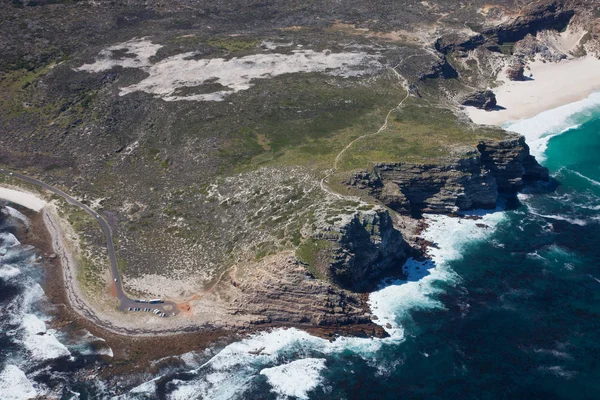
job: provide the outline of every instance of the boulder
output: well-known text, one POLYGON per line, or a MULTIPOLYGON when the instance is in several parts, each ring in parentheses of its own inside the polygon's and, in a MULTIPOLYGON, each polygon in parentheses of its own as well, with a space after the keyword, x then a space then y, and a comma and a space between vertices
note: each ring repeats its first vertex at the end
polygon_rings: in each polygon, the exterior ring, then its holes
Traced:
POLYGON ((486 90, 484 91, 479 91, 465 95, 461 100, 461 104, 465 106, 470 106, 475 107, 481 109, 489 110, 493 109, 497 106, 497 102, 495 94, 490 90, 486 90))

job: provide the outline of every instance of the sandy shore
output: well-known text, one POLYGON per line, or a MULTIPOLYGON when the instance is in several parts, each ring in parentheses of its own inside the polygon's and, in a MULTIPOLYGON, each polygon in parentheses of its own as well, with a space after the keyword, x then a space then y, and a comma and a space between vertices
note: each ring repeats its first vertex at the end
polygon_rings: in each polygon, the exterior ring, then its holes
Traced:
POLYGON ((467 107, 465 111, 475 123, 490 125, 501 125, 508 122, 532 117, 544 111, 562 106, 585 98, 595 92, 600 90, 600 60, 591 56, 586 56, 578 59, 566 60, 556 63, 538 61, 528 64, 525 75, 532 74, 532 80, 521 82, 511 81, 501 78, 505 83, 494 89, 500 107, 504 107, 504 110, 490 111, 479 110, 473 107, 467 107))
POLYGON ((16 190, 4 187, 0 187, 0 199, 4 199, 16 204, 22 205, 23 206, 34 211, 39 211, 43 209, 46 205, 46 201, 40 198, 33 194, 24 191, 16 190))
POLYGON ((116 386, 116 381, 122 380, 122 374, 129 376, 134 372, 143 372, 156 374, 160 367, 178 359, 178 355, 211 347, 220 348, 240 338, 233 332, 218 330, 167 335, 134 336, 117 334, 105 329, 92 320, 83 315, 70 304, 60 257, 54 258, 48 256, 55 252, 52 235, 47 226, 45 213, 23 208, 19 210, 29 218, 31 225, 25 229, 20 230, 15 234, 22 244, 34 246, 43 257, 39 267, 44 269, 44 279, 41 283, 45 293, 52 306, 43 311, 53 317, 46 322, 51 328, 60 330, 67 335, 78 332, 83 329, 98 337, 103 338, 113 351, 113 357, 104 358, 105 364, 100 364, 101 370, 97 369, 98 364, 92 365, 93 373, 98 373, 104 379, 117 379, 111 384, 116 386))

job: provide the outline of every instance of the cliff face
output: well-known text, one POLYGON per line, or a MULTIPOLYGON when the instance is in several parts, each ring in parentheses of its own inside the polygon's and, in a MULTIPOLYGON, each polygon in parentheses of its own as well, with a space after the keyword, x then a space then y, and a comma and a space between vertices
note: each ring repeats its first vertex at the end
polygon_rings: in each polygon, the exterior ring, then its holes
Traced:
POLYGON ((393 164, 376 164, 372 172, 360 172, 351 179, 349 184, 367 190, 389 207, 397 211, 407 213, 423 212, 430 213, 450 213, 475 208, 495 208, 498 193, 513 193, 520 190, 527 181, 548 180, 548 170, 539 165, 533 156, 529 155, 529 149, 523 137, 515 137, 501 141, 481 141, 477 146, 477 150, 464 156, 454 163, 439 165, 397 163, 393 164))
MULTIPOLYGON (((314 278, 307 274, 306 268, 293 257, 281 254, 262 261, 260 266, 253 268, 252 277, 231 277, 230 282, 223 282, 222 292, 217 295, 229 297, 228 322, 241 325, 290 324, 325 327, 329 326, 363 325, 370 330, 377 328, 372 322, 370 312, 363 296, 340 288, 324 280, 314 278)), ((357 330, 354 334, 360 334, 357 330)))
POLYGON ((524 8, 520 16, 506 23, 483 29, 479 33, 465 37, 463 33, 453 32, 438 39, 435 44, 436 50, 445 55, 455 52, 465 52, 473 50, 481 46, 485 46, 492 51, 501 52, 498 46, 507 43, 517 42, 523 39, 528 35, 535 35, 539 32, 545 30, 561 31, 566 28, 575 14, 573 7, 566 5, 564 1, 544 0, 540 2, 535 2, 529 6, 524 8))
POLYGON ((403 238, 401 232, 397 230, 388 211, 380 207, 369 210, 357 211, 351 216, 346 215, 334 224, 325 224, 317 228, 299 254, 304 254, 303 261, 314 274, 326 278, 343 287, 351 288, 355 290, 363 290, 376 278, 396 267, 399 269, 406 259, 408 247, 403 238), (310 256, 306 256, 307 251, 310 256))
POLYGON ((360 287, 369 278, 378 276, 395 266, 400 267, 406 258, 406 247, 401 233, 395 228, 388 212, 382 209, 377 209, 369 212, 362 212, 353 216, 349 223, 340 229, 339 247, 329 267, 329 272, 335 281, 348 286, 360 287))
POLYGON ((516 138, 503 141, 484 141, 479 143, 477 147, 480 157, 481 164, 493 175, 497 182, 499 191, 503 193, 513 193, 522 189, 524 183, 528 181, 547 180, 549 177, 547 169, 538 164, 534 157, 530 155, 529 148, 525 141, 524 137, 521 136, 516 138))

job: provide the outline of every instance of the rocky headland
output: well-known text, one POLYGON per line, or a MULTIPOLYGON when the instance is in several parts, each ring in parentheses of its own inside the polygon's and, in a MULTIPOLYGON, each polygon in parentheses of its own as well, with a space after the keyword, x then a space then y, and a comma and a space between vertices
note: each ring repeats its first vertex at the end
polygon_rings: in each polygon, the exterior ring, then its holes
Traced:
MULTIPOLYGON (((138 296, 170 298, 181 307, 180 319, 156 331, 215 328, 241 331, 273 326, 321 327, 331 333, 355 325, 358 334, 377 332, 364 295, 384 276, 401 274, 407 256, 427 257, 418 236, 418 216, 423 213, 453 214, 476 208, 495 209, 499 194, 513 194, 531 182, 548 179, 548 171, 536 162, 523 138, 497 128, 477 126, 468 119, 465 109, 493 116, 509 105, 498 94, 504 83, 528 84, 533 64, 597 59, 600 29, 598 7, 590 2, 565 0, 472 2, 460 8, 454 2, 356 1, 341 5, 318 1, 298 7, 285 3, 256 4, 249 2, 226 3, 152 0, 144 2, 42 1, 4 1, 0 33, 5 40, 0 67, 0 163, 8 168, 28 173, 73 195, 102 215, 111 226, 125 290, 138 296)), ((107 276, 104 244, 94 221, 61 204, 63 220, 80 239, 81 271, 73 285, 80 285, 89 302, 110 311, 107 315, 133 332, 148 321, 115 312, 107 276)))
POLYGON ((391 209, 405 214, 432 213, 454 214, 458 212, 476 208, 495 209, 499 193, 508 194, 515 193, 522 189, 525 183, 549 179, 548 170, 540 165, 531 154, 523 136, 498 141, 481 141, 474 151, 465 154, 452 163, 445 164, 377 163, 371 171, 359 171, 347 183, 366 191, 391 209))

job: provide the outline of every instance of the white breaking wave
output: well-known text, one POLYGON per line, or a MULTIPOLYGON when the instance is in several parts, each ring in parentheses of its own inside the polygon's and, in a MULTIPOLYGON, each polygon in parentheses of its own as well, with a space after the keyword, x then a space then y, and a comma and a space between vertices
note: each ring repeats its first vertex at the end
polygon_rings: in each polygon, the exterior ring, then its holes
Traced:
POLYGON ((444 307, 434 296, 442 290, 433 284, 440 281, 451 282, 460 279, 450 267, 447 262, 461 258, 464 246, 472 242, 485 239, 494 232, 494 227, 504 219, 503 212, 473 213, 480 214, 481 219, 473 219, 457 218, 439 215, 435 216, 428 215, 424 217, 428 227, 422 234, 423 238, 438 245, 434 248, 429 248, 428 252, 431 260, 420 262, 410 258, 403 268, 408 280, 395 280, 386 282, 384 287, 370 295, 369 302, 372 312, 377 318, 374 322, 382 326, 392 337, 400 339, 405 335, 402 326, 402 321, 413 309, 430 309, 444 307))
POLYGON ((28 379, 24 372, 16 366, 9 364, 0 372, 0 395, 3 400, 24 400, 31 399, 41 394, 33 387, 33 384, 28 379))
POLYGON ((44 321, 32 314, 25 314, 22 318, 22 323, 21 340, 23 345, 30 353, 32 358, 39 361, 49 360, 72 355, 68 349, 56 338, 54 330, 48 330, 44 321))
POLYGON ((568 222, 568 223, 581 226, 585 226, 588 222, 584 220, 576 218, 572 218, 566 217, 562 215, 548 214, 543 214, 539 212, 529 203, 525 202, 525 204, 528 210, 529 214, 544 218, 568 222))
POLYGON ((0 279, 7 280, 8 280, 19 275, 21 272, 19 269, 11 265, 2 265, 0 269, 0 279))
POLYGON ((30 220, 24 214, 10 206, 6 206, 6 210, 7 209, 10 216, 22 222, 26 227, 30 227, 30 220))
MULTIPOLYGON (((375 322, 385 327, 391 336, 383 339, 371 338, 352 338, 340 337, 330 342, 294 328, 280 329, 256 334, 227 346, 206 363, 189 372, 198 376, 193 379, 170 381, 172 392, 166 397, 170 400, 219 399, 244 398, 244 394, 261 374, 266 376, 274 391, 283 398, 293 396, 300 398, 323 383, 321 373, 325 369, 324 357, 348 352, 360 357, 375 368, 381 367, 381 359, 376 355, 384 346, 400 343, 404 340, 402 319, 408 316, 409 311, 419 308, 443 307, 433 296, 441 290, 434 287, 435 281, 455 281, 460 278, 448 267, 448 262, 459 258, 465 245, 475 240, 483 240, 493 232, 493 227, 504 219, 503 212, 482 213, 481 219, 454 218, 445 216, 426 216, 428 227, 423 234, 423 238, 437 243, 438 247, 430 249, 431 261, 420 262, 413 259, 408 260, 404 267, 408 280, 387 282, 385 287, 371 295, 370 302, 373 312, 378 318, 375 322)), ((133 389, 120 399, 132 399, 152 397, 156 390, 156 382, 162 377, 158 377, 133 389)), ((392 369, 403 363, 398 361, 393 365, 383 367, 392 369)))
MULTIPOLYGON (((302 360, 315 360, 314 354, 322 356, 350 352, 369 360, 386 343, 390 343, 395 339, 372 339, 340 337, 333 341, 318 338, 298 329, 290 328, 254 334, 245 339, 227 346, 207 362, 189 373, 198 375, 194 379, 187 381, 179 380, 170 382, 176 388, 166 397, 170 400, 221 399, 243 399, 245 393, 265 369, 272 369, 286 364, 281 359, 286 357, 288 364, 291 357, 297 358, 294 362, 302 360)), ((307 381, 298 382, 298 388, 291 388, 291 381, 278 380, 286 378, 282 369, 278 375, 276 368, 269 380, 274 389, 277 385, 281 390, 294 391, 310 390, 307 381)), ((123 399, 136 399, 154 395, 156 388, 156 382, 162 377, 157 377, 131 390, 128 394, 118 398, 123 399)), ((306 367, 315 361, 304 361, 291 366, 306 367)), ((315 377, 311 380, 317 388, 321 378, 315 377)))
POLYGON ((578 127, 583 123, 589 120, 593 115, 592 110, 597 109, 600 105, 600 93, 594 93, 586 99, 544 112, 532 118, 507 124, 505 128, 509 130, 524 135, 532 153, 539 161, 543 161, 545 158, 544 152, 546 151, 548 142, 552 137, 578 127))
POLYGON ((13 234, 5 232, 0 232, 0 239, 3 243, 2 246, 5 250, 6 249, 20 245, 20 243, 16 237, 13 234))
POLYGON ((564 170, 577 176, 587 181, 593 185, 595 186, 599 186, 600 188, 600 182, 599 182, 580 173, 576 171, 566 168, 564 168, 564 170))
POLYGON ((295 397, 302 400, 309 400, 308 392, 316 388, 321 381, 320 373, 325 367, 326 359, 309 358, 295 361, 280 366, 263 369, 260 374, 266 376, 269 383, 273 388, 273 392, 277 393, 282 398, 295 397))

